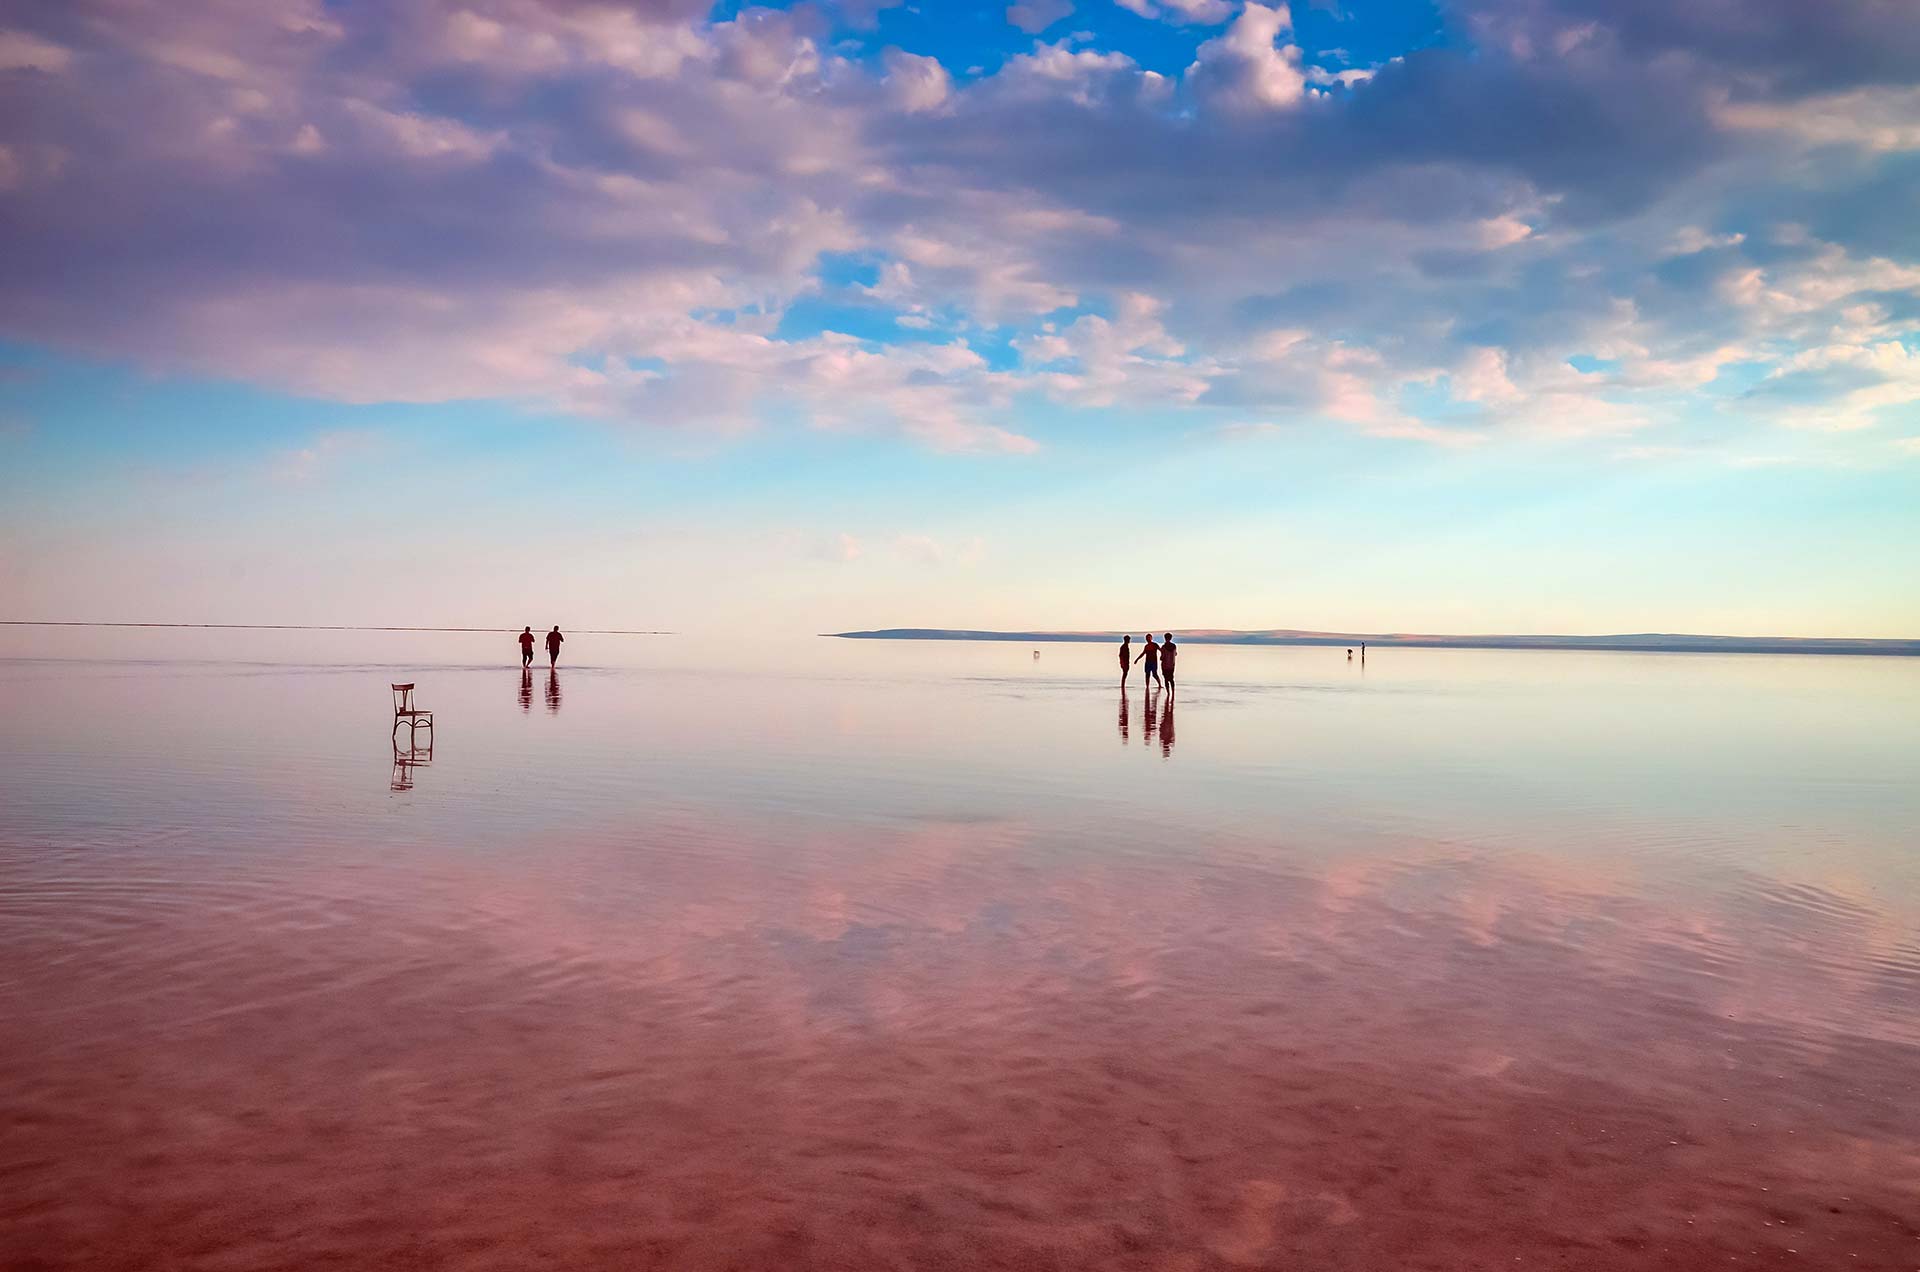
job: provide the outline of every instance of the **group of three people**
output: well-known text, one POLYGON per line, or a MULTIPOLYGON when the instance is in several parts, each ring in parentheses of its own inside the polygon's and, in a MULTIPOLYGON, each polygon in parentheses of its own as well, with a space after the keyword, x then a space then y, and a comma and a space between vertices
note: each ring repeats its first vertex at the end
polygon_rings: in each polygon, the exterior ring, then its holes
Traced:
MULTIPOLYGON (((530 666, 534 655, 535 637, 528 625, 518 637, 523 661, 523 667, 530 666)), ((557 625, 545 636, 545 643, 550 659, 550 666, 557 667, 558 654, 564 638, 557 625)))
POLYGON ((1136 656, 1132 651, 1130 634, 1124 635, 1118 651, 1123 689, 1132 666, 1141 661, 1145 663, 1145 677, 1150 685, 1162 681, 1171 689, 1175 679, 1175 667, 1178 650, 1170 633, 1165 634, 1162 642, 1156 643, 1151 633, 1145 636, 1145 648, 1136 656))

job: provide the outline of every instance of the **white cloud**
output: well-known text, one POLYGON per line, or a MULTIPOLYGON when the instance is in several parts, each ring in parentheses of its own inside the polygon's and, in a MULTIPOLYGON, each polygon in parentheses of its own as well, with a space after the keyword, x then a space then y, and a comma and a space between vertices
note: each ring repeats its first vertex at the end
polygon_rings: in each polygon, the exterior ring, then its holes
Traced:
POLYGON ((1285 4, 1270 6, 1250 2, 1223 34, 1200 45, 1186 79, 1203 98, 1228 110, 1245 112, 1286 108, 1297 104, 1306 94, 1306 82, 1298 46, 1277 43, 1282 35, 1291 29, 1290 12, 1285 4))
POLYGON ((1523 396, 1509 375, 1507 356, 1503 349, 1482 347, 1471 350, 1451 376, 1452 394, 1457 400, 1488 404, 1511 404, 1523 396))
POLYGON ((1207 365, 1186 359, 1184 346, 1169 333, 1163 323, 1164 302, 1145 294, 1131 293, 1121 296, 1112 317, 1084 314, 1060 331, 1045 327, 1040 334, 1015 340, 1025 364, 1036 373, 1036 379, 1055 399, 1085 406, 1110 406, 1123 402, 1194 402, 1205 392, 1211 371, 1207 365))
POLYGON ((1142 17, 1164 19, 1182 23, 1212 25, 1222 22, 1232 13, 1233 7, 1229 0, 1136 0, 1115 0, 1116 4, 1142 17))
POLYGON ((951 85, 949 74, 937 59, 913 54, 890 48, 885 53, 885 83, 897 108, 910 113, 933 111, 947 102, 951 85))
POLYGON ((1336 71, 1319 66, 1306 66, 1303 72, 1308 83, 1322 87, 1337 86, 1351 88, 1367 82, 1377 74, 1376 68, 1352 68, 1336 71))
POLYGON ((1747 399, 1748 403, 1776 410, 1783 422, 1796 427, 1840 431, 1869 428, 1880 422, 1881 413, 1890 408, 1920 404, 1920 354, 1893 339, 1870 344, 1832 345, 1802 350, 1775 368, 1747 399))
POLYGON ((1038 43, 1032 52, 1010 57, 999 73, 984 86, 993 93, 1016 99, 1065 100, 1086 107, 1096 106, 1119 85, 1134 86, 1145 77, 1132 58, 1121 52, 1073 48, 1069 39, 1051 43, 1038 43))
POLYGON ((1477 223, 1476 228, 1480 245, 1489 250, 1497 250, 1525 240, 1533 234, 1532 227, 1511 214, 1504 214, 1498 217, 1484 218, 1477 223))
POLYGON ((1740 245, 1746 240, 1746 234, 1737 232, 1714 234, 1698 226, 1683 226, 1673 235, 1668 249, 1675 254, 1692 254, 1707 250, 1740 245))
POLYGON ((1843 145, 1881 152, 1920 150, 1920 87, 1901 88, 1871 88, 1804 98, 1794 101, 1719 102, 1713 116, 1722 127, 1737 130, 1785 133, 1808 145, 1843 145))

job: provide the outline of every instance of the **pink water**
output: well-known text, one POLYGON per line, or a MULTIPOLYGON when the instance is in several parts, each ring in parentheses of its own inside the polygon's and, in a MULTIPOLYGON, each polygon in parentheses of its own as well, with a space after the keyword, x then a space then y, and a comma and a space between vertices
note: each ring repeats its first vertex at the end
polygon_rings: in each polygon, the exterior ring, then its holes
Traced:
POLYGON ((1336 650, 1187 648, 1178 703, 1111 686, 1104 647, 790 642, 762 649, 669 638, 569 642, 578 663, 523 681, 508 644, 461 637, 9 634, 0 674, 0 1266, 11 1268, 1707 1268, 1920 1269, 1920 664, 1903 660, 1387 651, 1350 667, 1336 650), (439 722, 430 763, 394 762, 386 682, 412 679, 439 722))

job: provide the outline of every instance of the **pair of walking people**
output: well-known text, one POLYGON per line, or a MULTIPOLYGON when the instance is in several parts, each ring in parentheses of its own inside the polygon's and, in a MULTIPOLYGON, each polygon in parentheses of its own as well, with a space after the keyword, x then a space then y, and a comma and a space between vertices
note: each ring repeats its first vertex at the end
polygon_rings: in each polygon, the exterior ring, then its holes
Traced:
POLYGON ((1149 684, 1164 682, 1169 688, 1173 688, 1178 649, 1170 633, 1166 633, 1161 643, 1156 643, 1151 633, 1145 636, 1145 646, 1137 655, 1133 653, 1130 634, 1124 636, 1118 651, 1123 689, 1132 666, 1144 660, 1145 666, 1144 676, 1149 684))
MULTIPOLYGON (((536 639, 529 625, 517 638, 521 648, 523 667, 530 666, 534 655, 534 647, 536 639)), ((550 660, 550 666, 556 667, 560 647, 565 639, 556 624, 544 639, 550 660)))

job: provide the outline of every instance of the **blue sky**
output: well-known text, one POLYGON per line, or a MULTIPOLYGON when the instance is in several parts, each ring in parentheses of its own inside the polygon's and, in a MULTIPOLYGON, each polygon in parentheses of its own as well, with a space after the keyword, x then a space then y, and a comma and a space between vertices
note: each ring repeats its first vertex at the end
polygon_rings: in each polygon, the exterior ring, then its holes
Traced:
POLYGON ((1228 0, 1026 0, 1010 4, 701 4, 678 0, 408 0, 392 3, 24 4, 0 25, 0 604, 16 618, 501 624, 547 614, 573 625, 805 631, 884 625, 1642 631, 1913 636, 1920 627, 1920 181, 1920 36, 1885 4, 1754 1, 1529 0, 1273 6, 1228 0))

